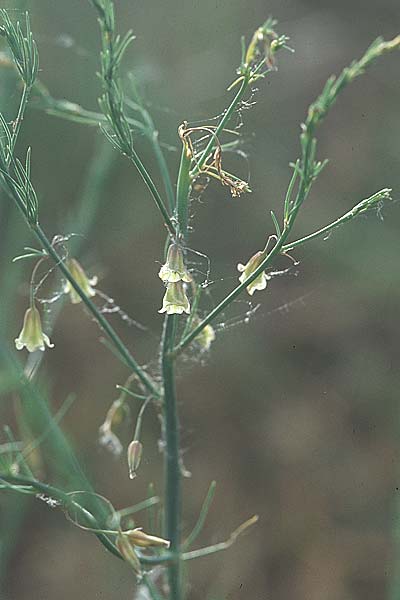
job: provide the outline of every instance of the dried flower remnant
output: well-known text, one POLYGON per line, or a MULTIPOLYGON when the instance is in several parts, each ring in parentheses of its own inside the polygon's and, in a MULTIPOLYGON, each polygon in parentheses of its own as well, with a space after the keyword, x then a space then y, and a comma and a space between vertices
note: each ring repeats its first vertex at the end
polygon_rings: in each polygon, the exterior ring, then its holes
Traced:
POLYGON ((162 547, 168 549, 170 546, 170 541, 156 536, 150 535, 146 533, 140 528, 134 528, 136 529, 125 531, 124 530, 123 535, 127 537, 131 543, 135 546, 143 548, 162 547))
POLYGON ((116 546, 119 551, 126 562, 128 562, 138 576, 140 577, 142 572, 140 562, 133 545, 128 538, 124 533, 120 531, 117 536, 116 541, 116 546))
POLYGON ((116 540, 116 545, 122 556, 132 567, 136 574, 140 577, 142 573, 139 558, 135 550, 135 547, 146 548, 164 548, 168 549, 171 543, 167 540, 156 536, 150 535, 142 531, 142 528, 136 528, 132 530, 119 531, 116 540))
POLYGON ((167 283, 172 283, 182 281, 189 284, 193 279, 187 270, 184 263, 183 253, 180 247, 176 244, 171 244, 168 250, 166 262, 161 268, 159 272, 159 276, 161 280, 167 283))
MULTIPOLYGON (((250 258, 248 262, 244 265, 240 263, 237 266, 238 271, 242 273, 239 278, 239 281, 242 283, 252 275, 264 260, 266 256, 265 250, 258 252, 250 258)), ((267 274, 263 271, 259 276, 254 279, 246 288, 249 295, 253 295, 256 290, 263 290, 267 287, 267 283, 269 278, 267 274)))
POLYGON ((190 314, 190 304, 185 292, 182 281, 174 282, 168 284, 166 292, 163 299, 163 304, 162 308, 158 311, 159 313, 176 314, 184 314, 182 313, 190 314))
POLYGON ((190 136, 201 133, 209 139, 213 139, 216 145, 215 150, 207 158, 201 167, 196 177, 202 176, 211 177, 218 180, 223 185, 229 187, 232 197, 238 197, 242 194, 251 192, 249 184, 232 174, 224 170, 222 166, 222 162, 223 148, 219 139, 215 133, 215 126, 208 126, 190 127, 185 120, 180 126, 178 130, 179 135, 188 156, 196 161, 200 158, 201 152, 196 153, 194 149, 196 145, 190 136))
POLYGON ((130 479, 134 479, 136 477, 137 473, 136 473, 138 469, 142 458, 143 446, 139 440, 133 440, 128 447, 127 454, 129 471, 129 475, 130 479))
POLYGON ((29 352, 33 352, 37 350, 44 351, 46 346, 53 349, 54 345, 50 341, 49 337, 43 332, 41 322, 40 314, 38 310, 35 306, 31 306, 25 313, 23 327, 18 338, 15 339, 15 344, 18 351, 25 347, 29 352))
MULTIPOLYGON (((77 260, 72 258, 67 260, 66 264, 73 278, 85 294, 86 296, 91 297, 95 296, 96 292, 93 288, 97 283, 98 279, 95 277, 89 279, 81 265, 77 260)), ((74 304, 80 303, 82 299, 78 294, 69 281, 67 281, 64 286, 64 293, 70 294, 71 303, 74 304)))

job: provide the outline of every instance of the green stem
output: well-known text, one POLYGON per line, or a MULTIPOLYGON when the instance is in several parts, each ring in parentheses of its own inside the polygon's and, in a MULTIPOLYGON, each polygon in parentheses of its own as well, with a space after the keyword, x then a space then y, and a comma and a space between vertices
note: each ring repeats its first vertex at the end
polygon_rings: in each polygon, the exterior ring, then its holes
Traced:
POLYGON ((167 227, 169 234, 174 238, 176 234, 175 229, 167 210, 155 185, 151 177, 133 147, 131 147, 128 156, 139 172, 142 177, 152 196, 163 218, 166 227, 167 227))
POLYGON ((189 198, 191 183, 190 169, 191 163, 191 158, 187 151, 185 144, 183 144, 180 164, 178 176, 176 206, 179 233, 184 239, 187 235, 189 204, 189 198))
MULTIPOLYGON (((88 125, 98 127, 100 123, 106 124, 108 122, 106 116, 101 113, 88 110, 77 104, 66 100, 60 100, 52 97, 48 91, 41 82, 37 81, 33 89, 38 93, 39 103, 37 108, 43 109, 47 114, 74 122, 88 125)), ((174 192, 167 164, 159 140, 158 132, 150 115, 146 109, 139 105, 137 107, 140 111, 146 124, 136 119, 126 116, 127 122, 135 129, 141 132, 149 141, 153 150, 154 155, 157 161, 167 197, 170 210, 172 213, 174 202, 174 192)), ((132 105, 127 98, 126 103, 130 106, 132 105)))
POLYGON ((111 0, 100 2, 96 0, 90 0, 98 14, 102 38, 102 71, 101 76, 105 95, 107 102, 102 106, 104 114, 109 118, 109 124, 120 143, 116 145, 131 161, 139 172, 163 218, 164 222, 171 236, 175 238, 175 229, 165 205, 152 178, 146 169, 133 146, 131 132, 125 115, 123 111, 123 92, 118 79, 118 70, 120 61, 127 46, 132 39, 131 32, 125 37, 125 42, 121 41, 115 30, 114 5, 111 0))
POLYGON ((349 211, 334 221, 318 230, 290 243, 287 244, 282 247, 282 252, 287 252, 309 241, 327 234, 334 229, 353 219, 363 212, 365 212, 374 206, 377 207, 377 202, 389 199, 391 190, 386 188, 374 194, 370 197, 360 202, 349 211))
MULTIPOLYGON (((41 493, 60 502, 62 506, 66 506, 71 505, 71 498, 68 494, 53 486, 32 479, 0 473, 0 481, 2 480, 15 485, 29 486, 41 493)), ((119 552, 106 535, 99 533, 94 534, 104 546, 113 554, 119 558, 122 558, 119 552)), ((74 508, 83 514, 87 519, 91 521, 91 525, 98 527, 98 523, 95 517, 85 509, 75 502, 74 503, 74 508)))
POLYGON ((250 73, 244 77, 244 78, 239 89, 228 108, 226 110, 213 135, 210 139, 205 149, 200 157, 191 173, 192 177, 195 177, 201 170, 215 144, 215 140, 219 135, 229 121, 234 111, 246 92, 250 81, 250 73))
POLYGON ((13 155, 16 142, 17 141, 22 122, 24 118, 25 111, 30 97, 31 88, 24 83, 18 111, 13 127, 11 141, 11 145, 9 151, 9 155, 7 161, 7 165, 9 166, 13 155))
POLYGON ((170 593, 169 600, 182 600, 181 555, 180 527, 181 513, 181 485, 179 424, 175 384, 174 360, 171 354, 175 341, 176 323, 176 315, 167 315, 165 319, 162 346, 162 373, 164 388, 163 414, 164 418, 165 466, 165 536, 171 543, 171 552, 177 559, 168 566, 168 574, 170 593))
POLYGON ((183 550, 185 551, 189 549, 197 538, 204 526, 214 495, 216 486, 216 481, 211 482, 211 483, 205 499, 202 506, 198 519, 192 531, 185 541, 183 545, 183 550))
POLYGON ((88 298, 74 279, 70 274, 68 269, 62 259, 54 248, 39 224, 31 226, 33 231, 41 243, 48 254, 54 261, 63 274, 78 294, 90 312, 116 348, 120 355, 127 364, 136 374, 143 385, 156 396, 160 395, 159 391, 154 383, 135 360, 117 334, 89 297, 88 298))
MULTIPOLYGON (((122 559, 122 556, 116 547, 104 533, 100 530, 98 521, 94 515, 84 507, 74 500, 70 494, 49 484, 46 484, 37 480, 24 477, 0 473, 0 482, 3 481, 15 486, 27 486, 49 498, 57 500, 61 506, 67 508, 71 506, 87 521, 90 528, 88 531, 94 533, 101 543, 116 557, 122 559)), ((145 565, 153 565, 170 561, 171 557, 167 554, 158 556, 145 556, 140 554, 140 562, 145 565)), ((19 490, 15 488, 9 488, 15 491, 19 490)), ((109 531, 114 535, 115 531, 109 531)))
POLYGON ((132 75, 131 80, 131 84, 134 97, 136 102, 132 103, 129 99, 126 99, 127 104, 134 110, 139 111, 142 116, 144 121, 147 126, 145 129, 145 134, 149 140, 153 149, 154 154, 157 161, 164 186, 170 211, 172 213, 174 209, 174 192, 170 175, 164 155, 159 142, 159 135, 151 115, 145 106, 134 77, 132 75))
POLYGON ((148 131, 146 134, 152 146, 154 155, 158 163, 159 168, 167 198, 170 211, 172 212, 173 208, 174 200, 174 192, 169 171, 166 160, 159 141, 159 136, 158 131, 154 129, 153 131, 148 131))
POLYGON ((146 572, 143 576, 143 582, 146 586, 148 590, 151 600, 163 600, 163 595, 162 597, 156 586, 152 581, 150 577, 146 572))

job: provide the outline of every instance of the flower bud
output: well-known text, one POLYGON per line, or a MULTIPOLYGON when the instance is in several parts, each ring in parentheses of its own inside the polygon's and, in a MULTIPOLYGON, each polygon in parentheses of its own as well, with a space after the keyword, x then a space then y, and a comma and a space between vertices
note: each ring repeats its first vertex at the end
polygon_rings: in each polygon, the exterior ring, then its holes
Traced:
POLYGON ((142 528, 135 528, 135 529, 122 532, 129 540, 134 546, 145 548, 154 547, 159 547, 170 548, 170 541, 156 536, 150 535, 142 531, 142 528))
POLYGON ((171 244, 168 250, 166 263, 161 268, 159 272, 159 276, 163 281, 168 283, 182 281, 188 283, 192 281, 192 277, 187 270, 184 264, 183 252, 177 244, 171 244))
POLYGON ((142 455, 143 447, 139 440, 133 440, 128 447, 127 454, 129 471, 129 475, 130 479, 134 479, 136 476, 136 472, 140 464, 142 455))
POLYGON ((188 299, 185 293, 182 281, 168 283, 166 292, 163 299, 163 305, 159 312, 159 313, 176 314, 181 314, 185 312, 186 314, 190 314, 190 304, 188 299))
MULTIPOLYGON (((238 280, 242 283, 249 277, 253 274, 256 269, 258 268, 265 258, 265 252, 259 251, 249 259, 249 261, 244 265, 240 263, 237 266, 238 271, 242 273, 238 280)), ((256 290, 264 290, 267 286, 268 277, 264 271, 258 277, 248 285, 246 289, 249 295, 253 295, 256 290)))
MULTIPOLYGON (((93 297, 96 293, 92 286, 97 285, 97 277, 88 278, 80 263, 76 259, 72 258, 73 259, 67 259, 66 264, 70 273, 87 297, 93 297)), ((72 305, 81 302, 81 298, 68 280, 65 282, 64 289, 64 293, 69 293, 72 305)))
POLYGON ((29 352, 33 352, 37 350, 45 351, 45 344, 50 348, 54 347, 49 338, 42 330, 40 314, 37 308, 32 306, 25 312, 23 327, 18 338, 15 339, 15 344, 17 349, 20 350, 25 346, 29 352))

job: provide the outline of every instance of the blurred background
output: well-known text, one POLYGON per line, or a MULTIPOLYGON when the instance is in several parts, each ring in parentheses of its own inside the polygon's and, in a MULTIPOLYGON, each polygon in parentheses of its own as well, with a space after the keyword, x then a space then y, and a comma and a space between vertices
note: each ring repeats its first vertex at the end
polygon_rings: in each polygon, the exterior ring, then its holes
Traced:
MULTIPOLYGON (((268 291, 234 304, 216 325, 217 337, 208 356, 189 355, 180 365, 179 393, 185 466, 193 475, 184 482, 184 527, 187 534, 195 522, 210 481, 217 480, 216 496, 198 545, 225 540, 238 524, 257 512, 261 521, 228 551, 190 563, 190 599, 375 600, 387 597, 396 568, 395 528, 400 482, 399 347, 399 205, 395 202, 383 209, 382 220, 371 214, 342 228, 327 240, 318 239, 294 253, 300 264, 271 282, 268 291), (246 312, 261 304, 245 324, 246 312)), ((193 202, 191 247, 211 257, 210 302, 220 300, 236 283, 236 266, 262 247, 272 228, 269 210, 279 213, 291 172, 288 164, 299 156, 299 125, 330 74, 337 74, 380 35, 388 39, 399 33, 400 14, 398 1, 250 0, 115 1, 119 31, 132 28, 137 37, 126 56, 123 68, 136 74, 166 150, 168 164, 175 179, 179 160, 177 128, 183 120, 198 121, 220 114, 232 96, 226 92, 240 60, 240 35, 249 36, 270 14, 279 20, 278 31, 289 35, 296 54, 280 53, 279 71, 260 84, 253 109, 243 112, 246 160, 234 156, 230 166, 245 179, 250 168, 251 194, 232 200, 228 190, 212 182, 199 202, 193 202)), ((162 316, 157 313, 164 290, 157 276, 166 234, 144 184, 131 164, 109 148, 96 128, 64 121, 32 108, 24 121, 19 150, 33 147, 33 177, 40 200, 41 223, 49 235, 81 232, 79 222, 70 227, 91 190, 87 183, 94 155, 104 153, 104 183, 91 227, 81 244, 79 258, 90 273, 100 275, 99 287, 147 331, 128 325, 116 316, 110 317, 137 359, 151 369, 156 365, 162 316)), ((77 397, 61 424, 95 489, 119 509, 145 498, 150 481, 162 492, 159 421, 153 411, 147 411, 144 424, 144 457, 138 478, 130 482, 125 459, 117 460, 98 445, 98 429, 128 372, 99 341, 99 331, 82 307, 65 305, 53 331, 54 350, 46 352, 37 379, 55 413, 71 392, 77 397)), ((295 238, 317 229, 383 187, 392 187, 394 200, 399 200, 400 180, 399 54, 384 57, 344 92, 319 132, 319 157, 330 159, 298 220, 295 238)), ((72 526, 61 513, 34 499, 3 492, 0 498, 1 597, 9 600, 132 599, 134 579, 128 566, 112 558, 92 536, 72 526)), ((40 53, 40 78, 53 95, 97 111, 99 33, 93 8, 83 0, 9 2, 5 7, 29 10, 40 53)), ((27 303, 27 285, 32 263, 10 261, 33 241, 14 208, 3 195, 0 207, 1 346, 12 352, 27 303)), ((19 96, 14 77, 6 68, 0 69, 0 105, 12 120, 19 96)), ((138 135, 137 150, 150 171, 159 176, 147 141, 138 135)), ((0 423, 13 425, 12 396, 2 395, 0 423)), ((57 478, 57 464, 45 470, 44 479, 50 482, 57 478)), ((17 357, 24 365, 26 357, 22 351, 17 357)), ((276 268, 289 266, 282 258, 276 268)))

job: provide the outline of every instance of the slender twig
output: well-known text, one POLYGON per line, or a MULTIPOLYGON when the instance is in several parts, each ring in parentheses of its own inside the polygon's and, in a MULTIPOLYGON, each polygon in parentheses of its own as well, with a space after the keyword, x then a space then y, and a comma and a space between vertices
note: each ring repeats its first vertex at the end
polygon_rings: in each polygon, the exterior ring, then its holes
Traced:
POLYGON ((374 208, 379 209, 381 203, 385 200, 389 200, 392 189, 386 188, 381 190, 372 196, 364 200, 359 203, 349 211, 331 223, 308 235, 282 246, 282 252, 287 252, 307 242, 322 236, 326 236, 333 230, 356 217, 356 216, 374 208))
POLYGON ((213 554, 217 552, 225 550, 232 546, 236 541, 239 536, 246 530, 258 521, 259 517, 256 514, 245 522, 240 525, 234 532, 232 532, 228 540, 202 548, 195 550, 183 553, 182 557, 184 561, 191 560, 213 554))
MULTIPOLYGON (((44 110, 48 114, 63 119, 91 126, 98 127, 100 123, 105 126, 108 122, 107 116, 99 112, 89 110, 76 103, 63 99, 57 99, 51 96, 50 92, 45 88, 41 82, 37 82, 34 86, 34 90, 37 95, 32 107, 44 110)), ((159 140, 159 136, 150 113, 146 110, 142 104, 134 104, 127 97, 125 100, 126 104, 136 110, 140 110, 144 123, 127 115, 126 119, 130 126, 144 135, 148 140, 151 146, 160 171, 168 201, 169 207, 171 212, 173 211, 174 199, 174 194, 172 182, 165 157, 159 140)), ((139 97, 135 98, 139 103, 139 97)))
POLYGON ((103 127, 104 132, 109 139, 121 152, 127 156, 136 167, 150 192, 170 235, 175 237, 175 228, 167 209, 153 180, 137 153, 133 145, 131 131, 124 110, 124 99, 123 92, 118 79, 118 72, 119 64, 126 49, 133 38, 132 32, 128 32, 122 40, 115 31, 114 7, 111 0, 90 0, 98 15, 102 35, 101 72, 104 94, 100 102, 101 107, 107 119, 111 133, 103 127))
POLYGON ((200 512, 199 517, 192 531, 185 541, 183 545, 183 550, 186 551, 194 542, 197 538, 201 531, 203 527, 214 496, 215 491, 216 487, 216 481, 211 482, 211 483, 204 501, 200 512))
POLYGON ((122 518, 143 510, 153 507, 155 505, 159 504, 160 498, 156 496, 152 496, 130 507, 118 510, 116 513, 117 517, 122 518))
MULTIPOLYGON (((21 485, 25 487, 28 486, 37 492, 45 495, 46 497, 53 498, 59 502, 62 507, 68 507, 71 503, 71 498, 68 494, 53 486, 36 480, 23 477, 0 473, 0 482, 3 481, 10 483, 16 486, 21 485)), ((106 548, 108 550, 118 558, 122 558, 122 557, 117 549, 104 533, 96 533, 95 535, 106 548)), ((86 519, 89 519, 94 527, 99 527, 96 518, 88 511, 75 502, 74 503, 74 509, 82 513, 86 519)))
POLYGON ((159 135, 152 117, 150 113, 147 109, 139 91, 135 78, 131 75, 130 80, 133 93, 134 94, 135 104, 126 99, 127 104, 131 106, 135 110, 139 110, 143 118, 145 125, 145 134, 148 138, 153 149, 154 155, 157 161, 160 172, 164 185, 169 207, 171 214, 173 213, 175 200, 174 191, 170 174, 159 140, 159 135))
POLYGON ((10 147, 8 161, 8 165, 10 164, 14 151, 15 146, 24 117, 25 111, 28 104, 32 87, 25 84, 24 83, 17 115, 13 123, 10 147))
MULTIPOLYGON (((5 482, 11 484, 14 491, 19 491, 17 488, 21 485, 27 492, 29 488, 40 494, 43 494, 47 498, 56 500, 62 508, 67 510, 72 507, 76 511, 89 523, 88 531, 94 533, 101 543, 115 556, 121 559, 123 558, 117 548, 103 532, 103 530, 99 528, 99 524, 95 516, 86 508, 80 505, 77 501, 73 499, 73 493, 67 493, 56 487, 31 478, 7 474, 9 473, 0 473, 0 483, 5 482)), ((174 559, 165 552, 165 556, 145 556, 138 553, 140 560, 143 565, 153 565, 163 563, 174 559)), ((109 533, 115 535, 116 531, 110 529, 109 533)), ((73 519, 69 520, 73 523, 73 519)))

